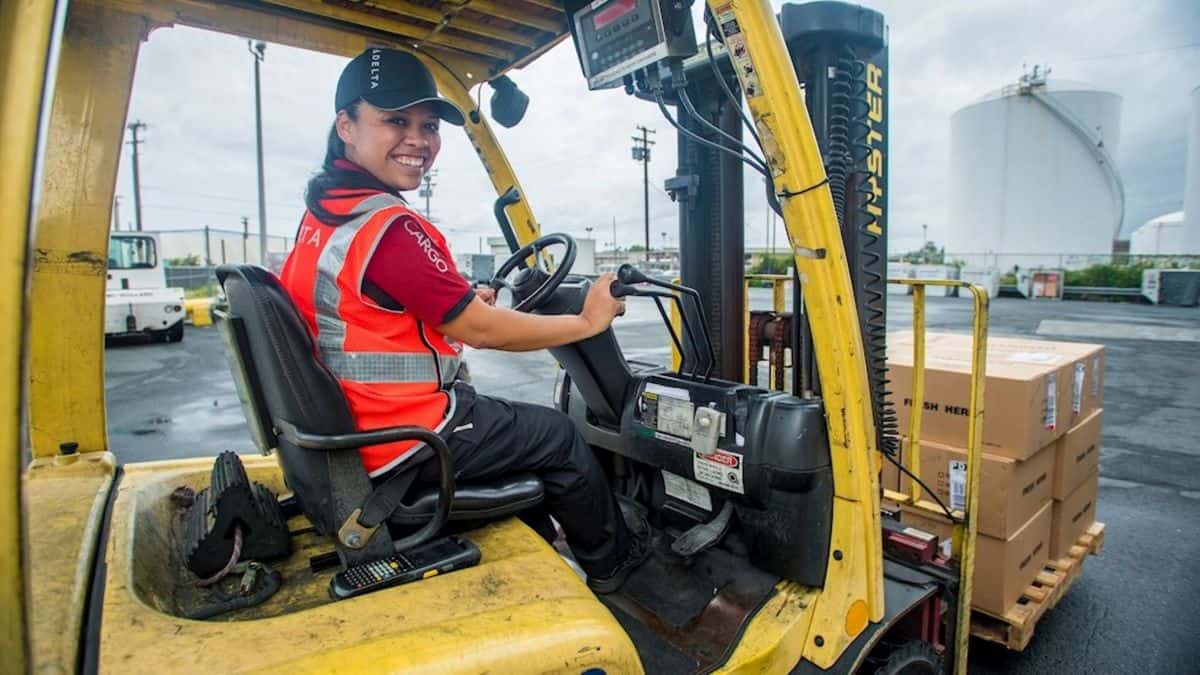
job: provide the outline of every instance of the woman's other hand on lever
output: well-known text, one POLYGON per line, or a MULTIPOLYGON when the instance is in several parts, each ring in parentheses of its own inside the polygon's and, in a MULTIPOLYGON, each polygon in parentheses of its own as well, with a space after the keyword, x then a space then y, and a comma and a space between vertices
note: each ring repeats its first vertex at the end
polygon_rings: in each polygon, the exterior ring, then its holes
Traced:
POLYGON ((615 277, 611 271, 600 276, 592 285, 586 297, 581 314, 595 330, 598 334, 609 327, 615 317, 623 315, 625 311, 625 299, 612 296, 611 287, 615 277))

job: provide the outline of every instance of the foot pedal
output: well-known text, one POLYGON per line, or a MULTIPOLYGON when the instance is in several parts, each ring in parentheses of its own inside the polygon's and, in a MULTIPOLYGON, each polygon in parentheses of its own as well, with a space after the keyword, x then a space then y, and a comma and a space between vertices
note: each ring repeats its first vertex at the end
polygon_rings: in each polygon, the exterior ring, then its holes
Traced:
POLYGON ((733 507, 732 502, 727 500, 718 515, 709 522, 696 525, 689 529, 677 538, 671 545, 672 551, 679 555, 687 557, 695 555, 709 548, 719 542, 728 531, 732 520, 733 507))
POLYGON ((237 454, 227 450, 217 457, 212 470, 210 486, 198 493, 187 519, 184 540, 184 555, 188 568, 201 579, 210 578, 226 568, 234 556, 239 538, 241 547, 238 559, 266 561, 288 556, 291 551, 291 540, 284 516, 275 495, 261 483, 251 483, 237 454))
POLYGON ((451 571, 476 565, 481 560, 481 553, 473 543, 459 536, 450 536, 429 542, 381 560, 373 561, 352 566, 334 575, 330 585, 330 593, 335 601, 427 578, 451 571))

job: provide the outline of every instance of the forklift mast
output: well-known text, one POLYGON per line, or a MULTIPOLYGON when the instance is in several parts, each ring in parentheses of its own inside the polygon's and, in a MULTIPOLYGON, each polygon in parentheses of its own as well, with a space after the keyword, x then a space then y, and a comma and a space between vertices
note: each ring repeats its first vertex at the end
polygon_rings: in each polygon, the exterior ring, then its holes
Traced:
MULTIPOLYGON (((800 84, 826 166, 847 257, 859 317, 870 383, 878 449, 889 452, 895 450, 897 425, 886 388, 887 182, 887 79, 888 69, 887 28, 882 14, 871 9, 834 1, 784 5, 779 22, 800 84)), ((793 391, 820 393, 808 321, 792 321, 793 391)), ((800 280, 793 278, 793 307, 802 308, 800 280)))
MULTIPOLYGON (((837 1, 784 5, 779 20, 827 169, 855 293, 870 382, 878 448, 887 451, 895 448, 897 428, 886 387, 887 181, 887 30, 882 13, 837 1)), ((715 373, 723 379, 742 379, 745 300, 742 289, 745 243, 743 168, 737 159, 678 133, 678 172, 665 186, 679 204, 681 283, 700 292, 716 356, 715 373)), ((711 70, 702 62, 687 67, 688 92, 701 114, 732 137, 743 138, 738 112, 722 92, 711 70)), ((794 278, 792 308, 797 308, 789 341, 793 356, 792 392, 802 396, 820 395, 810 328, 804 315, 800 279, 794 278)), ((678 120, 690 131, 714 143, 721 141, 715 132, 682 114, 678 120)), ((728 74, 728 61, 722 58, 722 72, 728 74)))

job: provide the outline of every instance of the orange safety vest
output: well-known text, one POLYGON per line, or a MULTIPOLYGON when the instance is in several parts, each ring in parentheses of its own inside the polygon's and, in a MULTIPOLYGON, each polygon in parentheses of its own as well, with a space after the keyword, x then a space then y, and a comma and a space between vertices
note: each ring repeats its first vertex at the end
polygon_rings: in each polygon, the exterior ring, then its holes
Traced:
MULTIPOLYGON (((320 359, 339 382, 360 431, 400 425, 418 425, 440 432, 454 414, 455 402, 452 386, 461 359, 461 346, 427 326, 407 312, 386 309, 364 296, 361 289, 370 257, 387 228, 397 217, 408 216, 397 224, 415 223, 445 251, 445 239, 397 196, 379 192, 355 192, 321 202, 330 211, 353 219, 337 227, 326 225, 309 212, 304 215, 294 247, 281 270, 281 281, 308 325, 320 359)), ((382 475, 423 444, 412 440, 361 448, 364 466, 372 477, 382 475)))

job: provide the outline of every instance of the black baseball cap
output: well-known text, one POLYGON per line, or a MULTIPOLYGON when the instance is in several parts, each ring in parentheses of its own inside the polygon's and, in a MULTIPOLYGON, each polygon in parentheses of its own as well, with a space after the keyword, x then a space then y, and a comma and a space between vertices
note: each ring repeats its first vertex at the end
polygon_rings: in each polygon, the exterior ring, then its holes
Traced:
POLYGON ((383 110, 400 110, 422 102, 434 102, 439 117, 449 123, 460 126, 464 124, 464 116, 460 109, 448 100, 439 97, 434 79, 427 67, 415 56, 407 52, 384 48, 369 48, 349 62, 339 77, 335 98, 335 111, 341 111, 360 98, 383 110))

